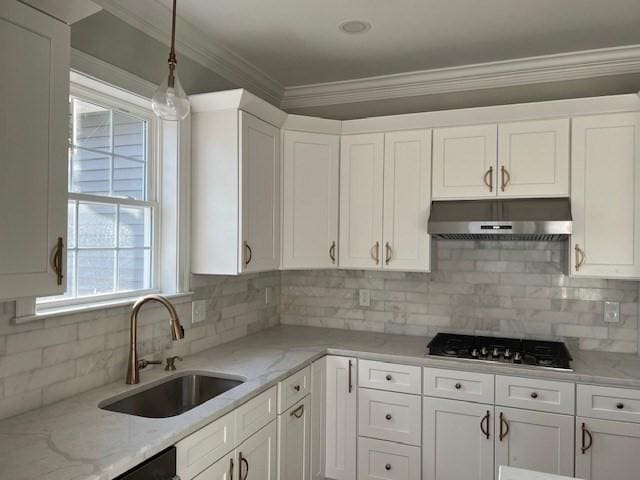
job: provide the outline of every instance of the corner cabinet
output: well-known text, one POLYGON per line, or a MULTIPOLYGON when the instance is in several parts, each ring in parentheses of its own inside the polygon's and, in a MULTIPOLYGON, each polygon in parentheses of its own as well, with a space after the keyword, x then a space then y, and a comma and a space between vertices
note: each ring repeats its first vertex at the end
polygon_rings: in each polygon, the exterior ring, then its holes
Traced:
POLYGON ((572 143, 572 178, 571 199, 573 214, 573 230, 571 250, 571 276, 593 276, 609 278, 640 278, 640 113, 621 113, 605 115, 579 117, 573 118, 572 143))
POLYGON ((289 131, 284 131, 283 137, 282 194, 282 267, 286 269, 337 268, 338 228, 339 165, 339 153, 340 137, 336 135, 289 131))
POLYGON ((250 272, 278 270, 280 262, 280 133, 278 127, 236 108, 219 109, 216 94, 204 94, 195 97, 192 119, 192 272, 198 274, 235 274, 250 272))
POLYGON ((0 106, 0 171, 0 252, 0 300, 29 296, 59 294, 64 293, 66 281, 57 274, 65 272, 63 248, 66 241, 67 197, 68 110, 70 35, 68 26, 15 0, 6 0, 0 3, 0 64, 7 66, 3 71, 1 91, 3 100, 0 106))
POLYGON ((426 228, 431 196, 430 160, 431 156, 431 130, 416 130, 392 133, 346 136, 342 138, 340 184, 340 268, 382 269, 416 271, 429 271, 430 265, 429 237, 426 228))

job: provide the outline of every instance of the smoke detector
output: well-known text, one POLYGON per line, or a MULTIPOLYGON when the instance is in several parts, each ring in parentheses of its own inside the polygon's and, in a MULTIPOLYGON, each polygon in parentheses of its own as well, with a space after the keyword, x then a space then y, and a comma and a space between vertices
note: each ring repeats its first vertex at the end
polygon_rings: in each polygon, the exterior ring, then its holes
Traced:
POLYGON ((365 33, 372 28, 371 24, 365 21, 357 20, 350 20, 344 22, 339 25, 339 30, 344 33, 352 35, 361 34, 365 33))

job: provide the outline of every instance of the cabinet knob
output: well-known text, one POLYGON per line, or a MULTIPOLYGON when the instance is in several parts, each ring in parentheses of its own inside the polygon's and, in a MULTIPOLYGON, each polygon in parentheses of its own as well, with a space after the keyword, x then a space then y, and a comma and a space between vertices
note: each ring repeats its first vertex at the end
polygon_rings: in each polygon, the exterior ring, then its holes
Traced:
POLYGON ((533 399, 537 399, 538 397, 538 396, 537 392, 532 392, 530 395, 531 398, 533 399))
POLYGON ((454 386, 456 390, 457 389, 458 390, 462 388, 462 385, 460 383, 456 383, 454 386))
POLYGON ((390 420, 392 419, 392 415, 390 414, 386 414, 385 418, 387 419, 385 420, 390 420))
POLYGON ((392 380, 392 376, 389 374, 387 374, 385 378, 386 378, 387 381, 391 381, 392 380))
POLYGON ((617 403, 616 408, 618 409, 622 409, 624 408, 624 404, 620 402, 621 403, 617 403))
POLYGON ((300 392, 301 388, 301 386, 300 385, 296 385, 293 387, 296 392, 300 392))
POLYGON ((385 466, 385 468, 387 471, 391 470, 391 465, 387 463, 385 466))

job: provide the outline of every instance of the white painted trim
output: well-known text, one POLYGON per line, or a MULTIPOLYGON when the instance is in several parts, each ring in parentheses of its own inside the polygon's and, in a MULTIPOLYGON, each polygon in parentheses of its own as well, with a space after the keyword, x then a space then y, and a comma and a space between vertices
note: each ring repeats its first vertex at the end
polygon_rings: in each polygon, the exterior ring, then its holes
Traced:
POLYGON ((308 116, 289 114, 281 128, 284 130, 298 131, 302 132, 341 135, 342 121, 308 116))
POLYGON ((439 94, 474 90, 599 77, 640 72, 640 45, 627 46, 583 51, 443 68, 317 84, 287 87, 280 107, 289 109, 360 102, 416 96, 439 94))
POLYGON ((279 128, 283 125, 288 115, 283 111, 259 97, 244 89, 235 89, 226 91, 205 93, 201 94, 193 95, 189 97, 193 113, 236 109, 244 111, 270 124, 279 128))
MULTIPOLYGON (((279 82, 257 67, 240 56, 214 40, 193 25, 178 16, 176 31, 176 47, 179 53, 183 54, 211 70, 232 83, 247 89, 275 104, 279 104, 284 92, 284 86, 279 82)), ((171 18, 170 11, 156 0, 93 0, 107 11, 141 31, 168 46, 170 38, 171 18)))

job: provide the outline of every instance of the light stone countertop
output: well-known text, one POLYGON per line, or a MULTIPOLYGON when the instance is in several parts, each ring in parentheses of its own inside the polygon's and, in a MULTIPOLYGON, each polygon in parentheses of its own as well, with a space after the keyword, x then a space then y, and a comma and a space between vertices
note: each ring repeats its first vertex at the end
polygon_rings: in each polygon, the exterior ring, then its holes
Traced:
POLYGON ((640 388, 640 356, 625 354, 611 354, 581 351, 574 353, 574 372, 562 372, 521 367, 474 363, 449 359, 425 358, 427 338, 311 327, 278 326, 188 357, 178 365, 178 371, 169 373, 158 367, 141 371, 142 384, 135 386, 114 383, 36 410, 0 421, 0 479, 23 480, 105 480, 114 478, 245 402, 326 353, 418 365, 527 376, 640 388), (245 383, 179 416, 163 419, 149 419, 101 410, 97 406, 101 401, 145 386, 172 375, 188 371, 200 371, 240 376, 247 379, 245 383))

